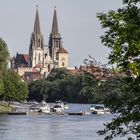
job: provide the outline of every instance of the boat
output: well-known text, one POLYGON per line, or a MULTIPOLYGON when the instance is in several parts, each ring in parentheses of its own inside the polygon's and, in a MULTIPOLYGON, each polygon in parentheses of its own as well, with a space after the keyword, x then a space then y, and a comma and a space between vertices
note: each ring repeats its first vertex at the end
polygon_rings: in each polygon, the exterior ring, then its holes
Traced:
POLYGON ((104 105, 91 105, 90 110, 91 113, 94 114, 109 114, 110 112, 110 110, 109 109, 104 107, 104 105))
POLYGON ((64 112, 64 107, 61 105, 57 104, 53 106, 52 109, 53 112, 64 112))
POLYGON ((69 109, 69 104, 68 106, 67 102, 64 102, 64 108, 65 110, 69 109))
POLYGON ((90 113, 91 112, 95 110, 95 105, 91 105, 89 109, 90 113))
POLYGON ((51 107, 53 108, 51 108, 53 112, 65 112, 63 111, 69 108, 69 107, 65 101, 64 104, 61 100, 57 100, 59 101, 56 101, 54 106, 51 107))
POLYGON ((46 113, 50 113, 50 107, 44 100, 41 104, 41 108, 40 106, 39 112, 46 113))
POLYGON ((36 112, 40 110, 40 108, 36 105, 31 105, 29 110, 32 112, 32 111, 36 111, 36 112))
POLYGON ((56 101, 54 106, 51 107, 53 108, 51 108, 53 112, 64 112, 65 108, 65 106, 63 102, 59 100, 57 101, 56 101))
POLYGON ((65 110, 66 110, 70 107, 68 106, 67 102, 63 102, 60 100, 59 100, 54 103, 57 105, 63 106, 61 107, 65 110))

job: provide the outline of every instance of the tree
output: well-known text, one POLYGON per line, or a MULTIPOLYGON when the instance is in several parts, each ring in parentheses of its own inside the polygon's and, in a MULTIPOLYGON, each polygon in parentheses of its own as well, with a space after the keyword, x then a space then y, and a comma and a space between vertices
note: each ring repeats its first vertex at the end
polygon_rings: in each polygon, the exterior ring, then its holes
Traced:
POLYGON ((7 47, 7 45, 4 40, 3 41, 0 37, 0 69, 1 75, 3 71, 4 72, 7 67, 7 62, 9 55, 7 47))
POLYGON ((71 76, 71 74, 67 69, 63 68, 58 68, 60 69, 55 69, 55 70, 51 72, 47 78, 47 80, 51 81, 64 79, 68 77, 69 76, 71 76))
POLYGON ((7 71, 4 76, 3 80, 4 86, 4 93, 3 95, 5 100, 9 102, 9 104, 10 106, 10 102, 15 101, 23 101, 27 99, 28 93, 28 87, 26 83, 22 81, 21 80, 18 74, 12 70, 7 70, 7 71))
POLYGON ((4 90, 4 86, 3 81, 4 80, 0 79, 0 94, 1 96, 4 90))
POLYGON ((106 29, 105 33, 101 38, 103 44, 108 47, 111 51, 109 57, 109 63, 111 64, 115 64, 117 69, 121 72, 125 72, 125 77, 120 77, 122 78, 120 81, 121 83, 119 88, 121 92, 121 96, 122 97, 117 100, 113 98, 108 99, 107 104, 115 113, 119 113, 119 115, 115 118, 110 123, 106 124, 106 129, 104 130, 104 134, 107 134, 106 139, 111 139, 116 136, 123 135, 125 135, 131 132, 132 133, 137 134, 135 135, 140 136, 140 96, 139 92, 140 90, 140 7, 139 9, 140 0, 123 0, 124 7, 120 8, 115 11, 112 11, 112 10, 105 14, 106 13, 99 13, 97 16, 101 23, 102 28, 106 29))
POLYGON ((5 41, 0 38, 0 96, 2 94, 4 89, 3 78, 4 73, 6 70, 7 66, 7 62, 9 55, 7 47, 7 44, 4 42, 5 41))
POLYGON ((96 96, 95 98, 96 92, 95 94, 96 91, 95 90, 98 84, 98 80, 95 79, 95 77, 93 77, 93 75, 89 73, 85 73, 83 74, 82 83, 82 88, 80 92, 81 97, 86 101, 84 102, 93 103, 94 102, 95 104, 95 100, 96 96))

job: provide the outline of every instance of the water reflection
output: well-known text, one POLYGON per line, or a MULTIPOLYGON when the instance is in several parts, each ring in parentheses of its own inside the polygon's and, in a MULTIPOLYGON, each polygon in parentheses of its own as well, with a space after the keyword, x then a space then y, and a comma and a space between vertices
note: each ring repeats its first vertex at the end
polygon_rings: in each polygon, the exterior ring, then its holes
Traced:
MULTIPOLYGON (((96 133, 98 130, 103 128, 103 123, 111 120, 112 116, 113 115, 91 115, 79 116, 59 115, 42 115, 30 116, 26 115, 16 116, 0 115, 0 140, 103 140, 103 136, 99 137, 97 133, 96 133)), ((68 111, 78 111, 82 109, 87 110, 89 106, 90 105, 79 105, 71 104, 70 106, 70 110, 68 111)), ((128 140, 125 138, 119 138, 119 140, 128 140)))

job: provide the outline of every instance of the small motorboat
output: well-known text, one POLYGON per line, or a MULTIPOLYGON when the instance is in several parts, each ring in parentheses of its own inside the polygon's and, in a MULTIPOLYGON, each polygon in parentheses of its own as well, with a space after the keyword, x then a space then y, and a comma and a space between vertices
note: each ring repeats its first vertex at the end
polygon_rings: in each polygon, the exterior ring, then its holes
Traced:
POLYGON ((44 100, 41 104, 41 108, 40 106, 39 112, 46 113, 50 113, 50 107, 44 100))
POLYGON ((64 108, 65 110, 69 109, 69 104, 68 106, 67 102, 62 103, 64 104, 64 108))
POLYGON ((92 106, 90 109, 91 113, 94 114, 109 114, 110 112, 111 111, 103 106, 105 105, 94 105, 96 106, 92 106))
POLYGON ((64 111, 64 107, 61 105, 57 105, 57 104, 53 106, 52 109, 53 112, 63 112, 64 111))
POLYGON ((69 108, 69 107, 67 103, 65 101, 64 104, 61 100, 57 100, 59 101, 56 101, 54 106, 51 107, 52 111, 55 112, 65 112, 63 111, 69 108))
POLYGON ((61 107, 65 110, 66 110, 70 107, 68 106, 67 102, 63 102, 60 100, 59 100, 54 103, 57 105, 63 106, 61 107))
POLYGON ((90 106, 89 111, 91 112, 95 110, 95 105, 94 104, 90 106))
POLYGON ((33 111, 37 111, 35 112, 39 111, 39 107, 36 105, 31 105, 29 110, 32 112, 33 111))

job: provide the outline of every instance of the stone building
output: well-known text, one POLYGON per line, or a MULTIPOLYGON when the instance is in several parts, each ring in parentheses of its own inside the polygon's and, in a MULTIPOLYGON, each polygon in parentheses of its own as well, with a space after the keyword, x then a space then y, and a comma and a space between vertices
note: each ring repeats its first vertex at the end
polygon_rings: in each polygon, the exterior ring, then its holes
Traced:
POLYGON ((48 42, 47 48, 44 44, 44 40, 43 35, 41 31, 39 15, 38 8, 38 6, 37 5, 36 12, 34 26, 34 28, 33 32, 31 36, 29 48, 29 53, 27 54, 23 54, 17 53, 16 56, 11 59, 11 68, 15 70, 22 78, 28 82, 30 82, 37 79, 41 79, 47 77, 51 70, 57 68, 67 68, 68 66, 68 52, 64 48, 62 45, 62 40, 61 36, 59 32, 56 7, 54 10, 53 20, 52 24, 52 28, 49 39, 49 44, 48 42))

